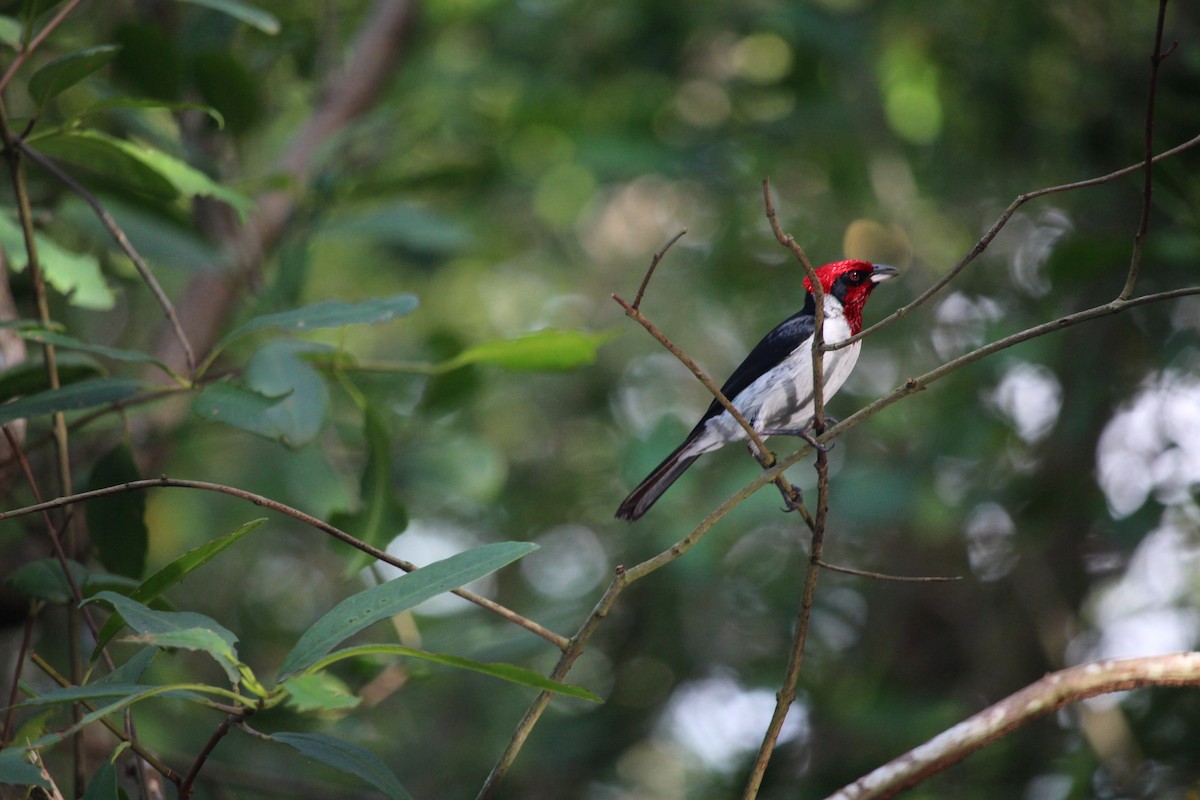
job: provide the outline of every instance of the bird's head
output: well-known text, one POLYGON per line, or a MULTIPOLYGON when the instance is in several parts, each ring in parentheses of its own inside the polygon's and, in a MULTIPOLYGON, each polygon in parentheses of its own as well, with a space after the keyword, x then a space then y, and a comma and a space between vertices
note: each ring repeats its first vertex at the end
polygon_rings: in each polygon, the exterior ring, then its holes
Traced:
MULTIPOLYGON (((858 260, 844 260, 823 265, 815 270, 817 276, 826 295, 837 299, 843 307, 843 312, 849 323, 853 333, 860 331, 862 323, 862 310, 869 296, 876 285, 899 274, 895 267, 858 260)), ((804 283, 808 292, 812 293, 812 283, 806 277, 804 283)))

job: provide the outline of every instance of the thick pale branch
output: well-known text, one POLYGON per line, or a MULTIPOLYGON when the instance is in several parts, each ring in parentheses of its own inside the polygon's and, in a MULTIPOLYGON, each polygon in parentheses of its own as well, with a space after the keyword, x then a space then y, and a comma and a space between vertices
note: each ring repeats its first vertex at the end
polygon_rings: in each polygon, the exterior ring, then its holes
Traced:
POLYGON ((1075 702, 1097 695, 1148 686, 1200 686, 1200 653, 1192 652, 1121 660, 1112 660, 1090 663, 1055 672, 986 709, 831 795, 827 800, 879 800, 889 798, 943 770, 977 750, 1035 719, 1075 702))

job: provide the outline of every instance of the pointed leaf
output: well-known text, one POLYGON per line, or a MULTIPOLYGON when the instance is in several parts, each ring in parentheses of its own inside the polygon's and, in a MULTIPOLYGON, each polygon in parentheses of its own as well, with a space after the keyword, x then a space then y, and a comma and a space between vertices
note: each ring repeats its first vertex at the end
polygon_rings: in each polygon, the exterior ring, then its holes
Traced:
MULTIPOLYGON (((24 594, 51 603, 73 603, 75 599, 59 561, 53 558, 45 558, 25 564, 13 571, 5 581, 24 594)), ((68 560, 67 564, 78 586, 83 586, 87 576, 87 568, 78 562, 68 560)))
MULTIPOLYGON (((133 697, 151 690, 159 690, 165 688, 160 686, 119 683, 97 683, 80 686, 59 687, 28 700, 21 705, 28 706, 36 706, 70 704, 86 701, 133 697)), ((201 703, 204 697, 186 689, 168 689, 158 692, 160 696, 178 698, 201 703)))
POLYGON ((103 602, 112 606, 124 619, 126 624, 139 634, 135 640, 162 647, 175 647, 206 652, 225 670, 233 685, 239 681, 238 661, 235 646, 237 636, 207 616, 192 612, 175 612, 155 611, 136 601, 114 592, 104 591, 87 600, 85 604, 103 602))
POLYGON ((154 98, 118 96, 102 100, 93 104, 70 118, 70 123, 76 123, 90 116, 116 109, 160 109, 174 112, 185 111, 199 111, 211 117, 220 129, 224 129, 224 119, 216 109, 202 103, 168 101, 154 98))
POLYGON ((138 380, 118 378, 97 378, 28 396, 0 405, 0 424, 27 417, 33 417, 60 411, 76 411, 114 403, 135 396, 142 388, 142 383, 138 380))
MULTIPOLYGON (((144 570, 149 540, 149 532, 145 520, 146 499, 144 492, 122 492, 93 499, 86 504, 86 517, 91 541, 96 546, 101 563, 110 571, 135 579, 140 578, 144 570)), ((141 476, 128 445, 122 442, 96 461, 88 481, 88 491, 139 480, 141 476)))
POLYGON ((8 784, 18 786, 37 786, 47 791, 51 790, 51 785, 39 768, 27 760, 26 750, 22 748, 11 748, 0 751, 0 785, 8 784))
POLYGON ((537 549, 535 544, 516 542, 500 542, 468 550, 358 593, 340 602, 306 631, 285 659, 279 674, 279 681, 304 670, 321 658, 340 642, 376 622, 416 606, 428 599, 483 577, 537 549))
POLYGON ((292 447, 298 447, 313 440, 324 426, 330 403, 329 391, 321 374, 298 354, 313 351, 329 351, 333 349, 324 345, 296 340, 279 340, 267 344, 250 359, 243 373, 243 379, 249 388, 270 397, 283 397, 264 411, 267 419, 280 434, 280 440, 292 447))
POLYGON ((348 742, 320 734, 279 732, 271 735, 271 739, 292 747, 307 757, 343 772, 357 776, 394 800, 413 800, 398 779, 384 763, 369 751, 348 742))
POLYGON ((512 664, 492 662, 481 662, 458 656, 428 652, 399 645, 379 644, 354 647, 333 652, 308 668, 305 675, 321 670, 338 661, 361 656, 376 655, 396 655, 414 658, 477 672, 528 687, 594 702, 602 702, 601 698, 586 689, 552 680, 536 672, 512 664))
MULTIPOLYGON (((6 401, 18 396, 31 395, 50 389, 49 379, 44 362, 37 360, 22 362, 0 372, 0 401, 6 401)), ((57 364, 61 386, 77 383, 85 379, 103 376, 105 372, 96 361, 89 357, 76 353, 65 352, 58 355, 57 364)))
MULTIPOLYGON (((363 507, 357 513, 334 515, 331 523, 366 543, 381 547, 404 531, 408 524, 407 511, 395 492, 391 459, 391 438, 383 417, 378 411, 368 405, 364 412, 364 436, 368 449, 368 458, 361 481, 360 495, 363 507)), ((370 563, 372 556, 360 550, 353 550, 344 573, 351 576, 370 563)))
POLYGON ((129 745, 122 742, 110 758, 106 759, 102 765, 96 771, 88 785, 82 800, 121 800, 125 793, 119 788, 117 780, 117 771, 113 760, 129 745))
POLYGON ((102 45, 67 54, 51 61, 34 73, 28 84, 28 90, 35 103, 39 106, 97 71, 110 61, 122 49, 117 45, 102 45))
POLYGON ((289 693, 288 706, 302 713, 317 711, 335 711, 353 708, 361 703, 361 698, 355 696, 341 680, 327 672, 292 676, 279 687, 289 693))
POLYGON ((158 648, 149 647, 137 652, 124 663, 108 674, 95 681, 92 685, 111 684, 134 684, 138 682, 144 673, 160 652, 158 648))
POLYGON ((282 441, 285 433, 267 413, 285 397, 268 397, 227 380, 208 385, 193 401, 193 412, 202 419, 223 423, 271 440, 282 441))
POLYGON ((516 338, 482 343, 469 348, 439 367, 443 370, 456 369, 471 363, 487 363, 518 371, 534 371, 567 370, 594 363, 597 349, 615 337, 617 332, 590 333, 579 331, 547 329, 516 338))
POLYGON ((222 350, 235 340, 255 332, 270 329, 278 329, 293 333, 301 333, 317 329, 341 327, 358 324, 376 324, 389 321, 408 314, 416 309, 418 302, 416 297, 410 294, 402 294, 387 298, 375 298, 358 303, 331 300, 288 311, 263 315, 250 320, 227 335, 215 346, 214 351, 222 350))
POLYGON ((17 333, 26 340, 41 344, 50 344, 56 347, 89 353, 124 362, 154 364, 168 374, 173 374, 172 370, 151 354, 139 351, 115 348, 89 343, 67 335, 45 330, 21 330, 17 333))
POLYGON ((179 2, 185 2, 215 10, 228 15, 255 28, 268 35, 277 35, 281 29, 279 20, 267 12, 236 0, 179 0, 179 2))
POLYGON ((39 152, 53 159, 69 162, 105 179, 109 182, 154 200, 169 201, 178 197, 180 191, 160 172, 120 147, 119 140, 90 129, 54 131, 38 137, 31 137, 31 144, 39 152))

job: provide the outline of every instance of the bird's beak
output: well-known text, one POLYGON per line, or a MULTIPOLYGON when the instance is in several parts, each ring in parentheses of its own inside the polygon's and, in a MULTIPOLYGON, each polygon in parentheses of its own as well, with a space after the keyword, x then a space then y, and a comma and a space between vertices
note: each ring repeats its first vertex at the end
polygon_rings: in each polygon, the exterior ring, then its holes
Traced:
POLYGON ((893 266, 881 264, 874 264, 872 270, 870 280, 874 283, 879 283, 889 279, 895 277, 899 274, 899 270, 893 266))

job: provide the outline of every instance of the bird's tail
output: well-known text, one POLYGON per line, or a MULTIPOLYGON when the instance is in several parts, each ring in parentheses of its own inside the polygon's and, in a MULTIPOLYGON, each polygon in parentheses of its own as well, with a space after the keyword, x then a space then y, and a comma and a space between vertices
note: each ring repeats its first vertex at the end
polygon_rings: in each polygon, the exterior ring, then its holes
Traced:
POLYGON ((641 517, 677 479, 681 476, 702 453, 686 452, 693 441, 690 436, 641 482, 620 505, 616 513, 616 518, 633 521, 641 517))

